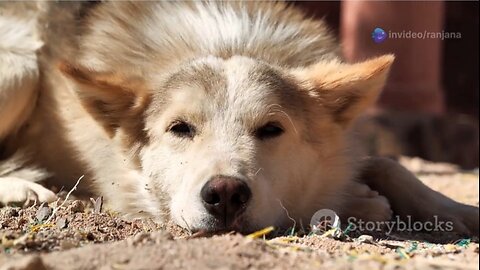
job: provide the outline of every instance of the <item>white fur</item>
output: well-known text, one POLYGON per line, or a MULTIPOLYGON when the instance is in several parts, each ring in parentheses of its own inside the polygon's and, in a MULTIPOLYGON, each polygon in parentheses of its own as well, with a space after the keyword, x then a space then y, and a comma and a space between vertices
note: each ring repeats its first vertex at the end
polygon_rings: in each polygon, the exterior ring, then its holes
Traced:
POLYGON ((0 115, 10 115, 10 117, 1 117, 0 126, 0 140, 9 134, 17 130, 20 126, 28 117, 34 105, 36 98, 37 85, 39 74, 36 52, 43 44, 36 35, 36 17, 28 20, 6 15, 0 17, 0 115))

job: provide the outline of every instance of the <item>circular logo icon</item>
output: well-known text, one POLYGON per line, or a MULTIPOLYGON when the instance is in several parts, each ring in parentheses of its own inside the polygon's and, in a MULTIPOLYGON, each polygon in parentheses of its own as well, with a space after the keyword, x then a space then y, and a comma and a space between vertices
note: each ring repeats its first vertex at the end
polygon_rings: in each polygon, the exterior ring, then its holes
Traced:
POLYGON ((387 33, 381 28, 378 27, 374 29, 372 33, 372 38, 375 43, 380 43, 384 42, 387 38, 387 33))
POLYGON ((319 231, 324 232, 330 229, 335 228, 340 228, 340 224, 341 225, 339 216, 332 210, 330 209, 322 209, 314 213, 311 219, 310 225, 313 231, 319 231))

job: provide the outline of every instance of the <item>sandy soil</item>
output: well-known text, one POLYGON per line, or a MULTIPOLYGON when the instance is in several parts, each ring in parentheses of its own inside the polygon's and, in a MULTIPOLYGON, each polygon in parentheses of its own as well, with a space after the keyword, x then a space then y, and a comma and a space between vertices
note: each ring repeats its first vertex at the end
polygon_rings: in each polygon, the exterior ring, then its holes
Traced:
MULTIPOLYGON (((376 269, 436 269, 440 268, 457 269, 478 269, 479 259, 479 246, 477 238, 465 238, 459 235, 444 233, 420 233, 394 232, 388 235, 385 231, 366 234, 346 231, 337 233, 303 234, 299 232, 273 232, 266 236, 256 235, 244 236, 233 233, 213 236, 194 235, 171 224, 157 224, 150 220, 140 220, 126 221, 114 214, 102 209, 100 200, 78 201, 70 198, 63 206, 59 207, 62 201, 48 205, 35 205, 24 209, 8 207, 0 210, 0 269, 179 269, 265 269, 376 269)), ((478 171, 462 172, 452 165, 427 163, 421 160, 404 158, 400 161, 415 173, 428 185, 462 202, 478 206, 479 194, 478 171)))

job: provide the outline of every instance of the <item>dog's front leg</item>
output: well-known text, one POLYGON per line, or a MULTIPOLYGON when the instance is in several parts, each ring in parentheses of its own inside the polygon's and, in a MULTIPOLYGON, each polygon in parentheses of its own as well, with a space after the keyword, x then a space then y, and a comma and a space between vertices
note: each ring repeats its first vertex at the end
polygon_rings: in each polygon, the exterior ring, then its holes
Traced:
POLYGON ((42 169, 25 165, 25 160, 26 158, 22 152, 18 152, 7 159, 0 160, 0 206, 12 204, 28 204, 28 202, 53 202, 57 197, 53 192, 38 183, 39 182, 44 180, 51 176, 51 174, 42 169))
POLYGON ((0 177, 0 205, 8 205, 14 203, 18 203, 25 204, 28 202, 53 202, 57 198, 55 194, 51 191, 41 185, 31 181, 16 177, 0 177))
POLYGON ((359 179, 371 188, 387 198, 395 214, 403 218, 411 217, 412 220, 424 222, 432 222, 436 221, 451 222, 454 231, 461 233, 472 235, 479 235, 479 208, 472 206, 459 203, 431 189, 425 185, 410 172, 395 161, 385 158, 377 158, 371 157, 364 159, 363 169, 359 179))

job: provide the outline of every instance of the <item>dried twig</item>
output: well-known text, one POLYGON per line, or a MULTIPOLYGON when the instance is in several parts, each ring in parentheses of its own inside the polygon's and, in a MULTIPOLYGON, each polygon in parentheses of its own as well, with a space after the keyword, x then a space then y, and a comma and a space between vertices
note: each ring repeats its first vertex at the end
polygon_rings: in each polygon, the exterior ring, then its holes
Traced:
POLYGON ((65 199, 60 206, 54 208, 51 215, 50 216, 44 223, 49 223, 54 216, 58 210, 59 209, 65 204, 72 192, 76 190, 79 183, 84 177, 84 175, 82 175, 77 181, 73 188, 68 192, 65 198, 65 199))

